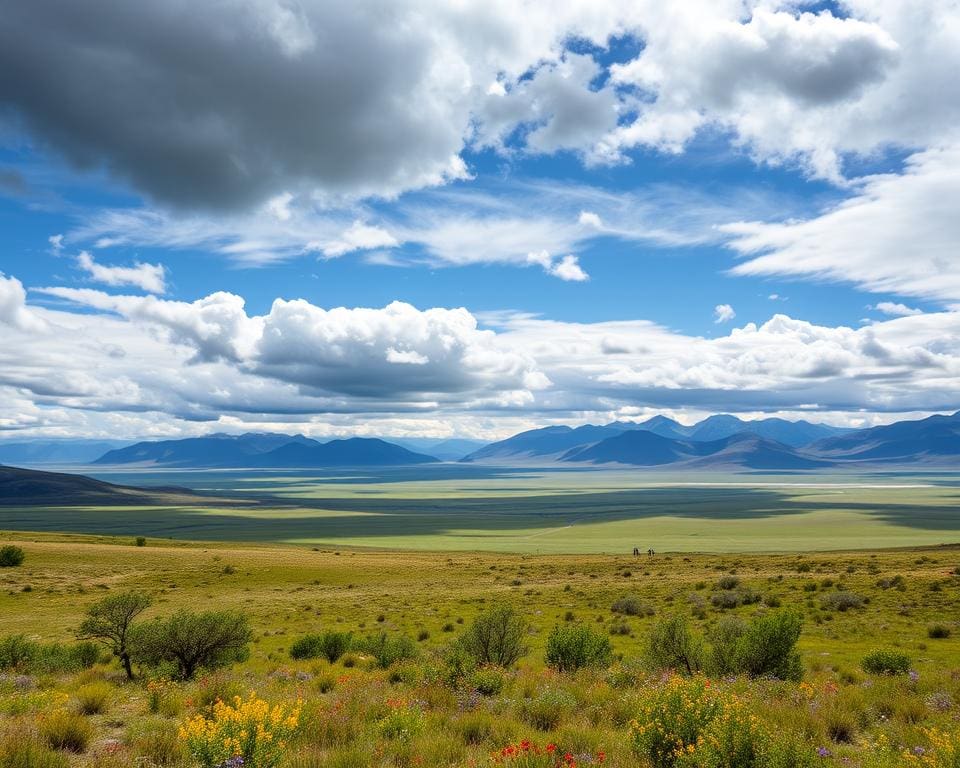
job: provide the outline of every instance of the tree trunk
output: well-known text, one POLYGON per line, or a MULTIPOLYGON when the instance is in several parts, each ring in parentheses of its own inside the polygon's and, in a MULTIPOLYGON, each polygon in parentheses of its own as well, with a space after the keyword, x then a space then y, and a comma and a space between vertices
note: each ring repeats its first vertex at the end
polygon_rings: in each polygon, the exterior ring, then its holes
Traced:
POLYGON ((132 668, 131 660, 129 654, 125 652, 120 654, 120 660, 129 680, 134 680, 134 674, 132 668))

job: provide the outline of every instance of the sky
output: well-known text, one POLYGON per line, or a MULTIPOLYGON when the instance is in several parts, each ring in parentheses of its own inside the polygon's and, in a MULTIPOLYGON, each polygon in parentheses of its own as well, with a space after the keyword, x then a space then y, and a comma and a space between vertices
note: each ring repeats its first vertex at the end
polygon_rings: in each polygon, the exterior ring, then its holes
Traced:
POLYGON ((305 434, 501 438, 527 428, 670 415, 686 423, 720 412, 864 426, 960 409, 960 4, 955 0, 853 0, 841 3, 735 0, 456 0, 355 0, 220 0, 211 3, 41 0, 0 0, 0 437, 174 437, 218 432, 277 431, 305 434))

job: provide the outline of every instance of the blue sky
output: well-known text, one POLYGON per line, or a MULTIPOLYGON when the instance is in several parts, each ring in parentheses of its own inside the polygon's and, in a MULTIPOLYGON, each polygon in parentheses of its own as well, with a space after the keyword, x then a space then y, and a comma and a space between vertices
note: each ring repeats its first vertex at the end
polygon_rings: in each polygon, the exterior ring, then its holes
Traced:
POLYGON ((0 426, 5 436, 141 436, 263 429, 328 433, 499 437, 530 426, 643 417, 662 412, 687 421, 718 411, 864 424, 955 408, 960 358, 960 232, 951 202, 960 191, 957 9, 944 1, 822 4, 713 2, 653 3, 465 4, 455 8, 426 1, 384 11, 363 1, 344 14, 324 0, 295 3, 243 0, 203 9, 188 26, 172 0, 138 12, 116 1, 81 10, 50 0, 58 13, 11 6, 0 35, 0 355, 0 426))

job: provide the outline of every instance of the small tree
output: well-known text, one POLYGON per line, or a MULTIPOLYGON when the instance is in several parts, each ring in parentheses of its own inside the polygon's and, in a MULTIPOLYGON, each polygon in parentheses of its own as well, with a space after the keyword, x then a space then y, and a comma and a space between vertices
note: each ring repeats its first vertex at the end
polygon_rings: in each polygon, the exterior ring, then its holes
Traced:
POLYGON ((195 612, 183 609, 165 619, 157 619, 136 626, 129 639, 132 659, 153 667, 165 662, 176 664, 178 677, 185 680, 192 679, 199 668, 215 669, 248 658, 252 634, 246 614, 235 611, 195 612))
POLYGON ((460 639, 460 644, 464 651, 480 665, 488 664, 503 667, 512 667, 527 651, 522 640, 527 630, 527 623, 517 610, 505 605, 493 608, 478 616, 460 639))
POLYGON ((738 673, 738 643, 747 630, 747 623, 742 619, 735 616, 723 616, 708 634, 711 642, 709 661, 709 672, 714 675, 720 676, 738 673))
POLYGON ((671 669, 691 675, 703 668, 704 646, 702 635, 691 630, 687 618, 682 614, 678 613, 654 626, 648 641, 648 657, 655 666, 661 669, 671 669))
POLYGON ((120 661, 129 679, 134 677, 128 643, 134 620, 151 605, 151 598, 143 593, 135 592, 127 592, 106 597, 94 604, 88 609, 87 614, 78 631, 78 638, 88 640, 95 640, 107 646, 120 661))
POLYGON ((571 672, 586 667, 607 667, 612 659, 613 649, 609 638, 584 624, 555 626, 548 638, 545 658, 547 665, 561 672, 571 672))
POLYGON ((0 548, 0 567, 13 567, 21 565, 26 557, 24 551, 21 547, 14 545, 5 545, 0 548))

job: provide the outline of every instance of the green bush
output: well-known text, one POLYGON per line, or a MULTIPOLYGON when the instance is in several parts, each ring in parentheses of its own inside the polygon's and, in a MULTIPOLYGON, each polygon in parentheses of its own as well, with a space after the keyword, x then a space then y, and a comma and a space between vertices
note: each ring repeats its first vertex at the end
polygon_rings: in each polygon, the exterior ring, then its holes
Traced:
POLYGON ((682 614, 678 613, 655 625, 648 639, 647 656, 652 665, 659 669, 670 669, 691 675, 702 669, 705 655, 703 637, 691 630, 687 618, 682 614))
POLYGON ((550 731, 556 729, 565 716, 571 712, 576 707, 576 699, 570 694, 565 691, 556 689, 547 689, 534 698, 524 700, 519 707, 522 718, 531 725, 541 731, 550 731))
POLYGON ((20 565, 24 562, 25 556, 24 550, 20 547, 15 545, 5 545, 0 548, 0 567, 15 567, 20 565))
POLYGON ((57 643, 46 644, 36 642, 23 635, 13 635, 0 639, 0 670, 14 670, 26 673, 53 673, 74 672, 91 667, 98 661, 100 652, 96 645, 85 642, 68 645, 57 643))
POLYGON ((905 653, 894 650, 877 649, 867 654, 861 661, 861 668, 866 672, 874 674, 884 674, 893 675, 904 674, 908 672, 911 664, 911 658, 905 653))
POLYGON ((198 612, 182 609, 166 619, 159 618, 136 625, 131 629, 128 641, 132 660, 149 667, 175 666, 177 678, 191 680, 199 669, 215 669, 248 659, 252 634, 246 614, 235 611, 220 611, 198 612))
POLYGON ((718 676, 733 674, 739 672, 738 644, 747 630, 747 622, 735 616, 723 616, 712 629, 709 634, 710 648, 708 667, 711 674, 718 676))
POLYGON ((505 678, 501 669, 496 667, 483 667, 474 671, 470 677, 470 681, 472 688, 482 695, 489 697, 499 695, 503 690, 505 683, 505 678))
POLYGON ((613 654, 610 638, 585 624, 574 624, 565 626, 555 626, 548 637, 545 659, 548 666, 563 672, 569 672, 588 667, 605 667, 610 664, 613 654))
POLYGON ((733 590, 739 585, 740 581, 738 577, 731 575, 725 575, 718 580, 717 584, 717 588, 721 590, 733 590))
POLYGON ((851 609, 861 608, 864 604, 864 598, 853 592, 842 590, 822 595, 820 599, 821 608, 825 610, 832 610, 843 612, 851 609))
POLYGON ((501 667, 511 667, 528 651, 523 643, 527 628, 527 621, 517 610, 509 606, 499 606, 479 615, 459 640, 461 647, 479 665, 493 665, 501 667))
POLYGON ((737 669, 753 677, 770 676, 782 680, 801 680, 803 673, 802 661, 795 647, 802 629, 802 617, 796 610, 783 609, 755 618, 747 627, 744 633, 736 640, 735 653, 737 669))
POLYGON ((655 614, 655 610, 653 606, 636 596, 631 595, 620 598, 612 603, 611 610, 613 613, 631 616, 651 616, 655 614))
POLYGON ((298 660, 318 658, 322 654, 321 647, 322 637, 320 634, 312 633, 303 636, 295 641, 290 647, 289 654, 292 658, 298 660))
POLYGON ((399 661, 415 658, 418 652, 415 640, 405 635, 390 635, 384 631, 367 639, 362 644, 362 650, 373 656, 378 666, 384 669, 399 661))

